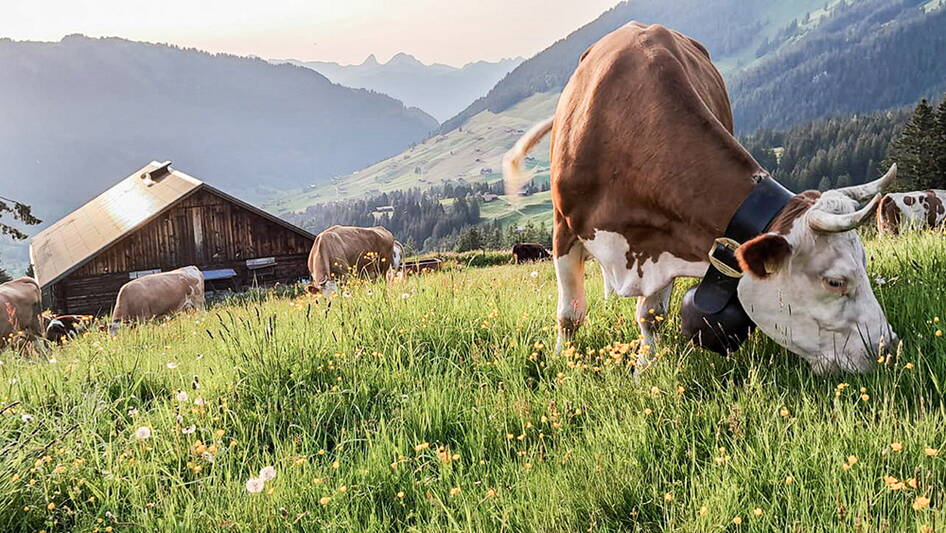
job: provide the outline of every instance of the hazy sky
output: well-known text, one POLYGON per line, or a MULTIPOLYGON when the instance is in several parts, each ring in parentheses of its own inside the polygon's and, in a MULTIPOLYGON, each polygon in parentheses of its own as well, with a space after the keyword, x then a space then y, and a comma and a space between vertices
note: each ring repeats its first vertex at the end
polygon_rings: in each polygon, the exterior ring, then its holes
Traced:
POLYGON ((532 55, 586 23, 616 4, 618 0, 0 0, 0 36, 21 40, 57 41, 66 34, 81 33, 92 36, 118 36, 136 40, 171 43, 208 50, 273 58, 290 58, 358 63, 373 52, 382 62, 400 50, 414 55, 426 63, 437 62, 458 65, 475 60, 532 55))

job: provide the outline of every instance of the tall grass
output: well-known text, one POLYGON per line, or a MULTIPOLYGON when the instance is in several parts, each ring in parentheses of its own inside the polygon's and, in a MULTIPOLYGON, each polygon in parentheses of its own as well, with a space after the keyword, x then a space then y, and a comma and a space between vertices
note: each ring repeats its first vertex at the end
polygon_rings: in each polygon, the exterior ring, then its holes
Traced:
POLYGON ((758 334, 731 358, 693 350, 679 340, 676 312, 665 322, 659 361, 635 383, 630 365, 637 335, 631 300, 602 302, 601 277, 589 267, 590 316, 571 350, 557 357, 548 347, 554 345, 555 278, 550 264, 450 269, 389 284, 351 284, 328 304, 299 292, 257 294, 157 324, 124 330, 115 340, 96 332, 53 352, 49 359, 31 360, 6 352, 0 373, 0 529, 7 531, 119 530, 574 531, 915 531, 923 525, 942 527, 946 497, 946 412, 942 395, 946 373, 946 337, 940 337, 946 317, 946 248, 942 234, 869 241, 870 276, 881 280, 874 289, 905 344, 902 353, 865 376, 817 377, 799 359, 758 334), (271 464, 277 473, 258 494, 248 492, 245 483, 271 464), (141 427, 150 428, 150 439, 135 438, 141 427))

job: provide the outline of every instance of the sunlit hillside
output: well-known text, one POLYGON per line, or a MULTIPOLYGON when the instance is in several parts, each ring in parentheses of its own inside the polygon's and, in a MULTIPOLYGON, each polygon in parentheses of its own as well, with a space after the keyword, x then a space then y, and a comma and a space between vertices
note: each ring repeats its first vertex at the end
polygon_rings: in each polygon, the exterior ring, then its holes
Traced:
MULTIPOLYGON (((553 114, 559 93, 536 94, 502 113, 481 112, 461 128, 429 139, 396 156, 349 175, 334 179, 329 183, 315 185, 304 191, 287 196, 274 206, 277 211, 299 210, 314 204, 415 187, 425 188, 451 181, 458 183, 501 179, 501 160, 504 153, 535 123, 553 114)), ((540 172, 547 169, 549 140, 545 139, 533 152, 534 159, 528 164, 540 172)))

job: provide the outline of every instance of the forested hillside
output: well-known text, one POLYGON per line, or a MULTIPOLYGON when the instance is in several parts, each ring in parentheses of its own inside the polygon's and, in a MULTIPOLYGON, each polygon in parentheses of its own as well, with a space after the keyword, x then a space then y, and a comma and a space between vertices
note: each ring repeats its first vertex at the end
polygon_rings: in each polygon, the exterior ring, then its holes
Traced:
POLYGON ((882 172, 891 142, 909 118, 909 111, 900 110, 847 117, 837 117, 822 119, 798 125, 784 130, 766 130, 739 139, 762 166, 787 187, 797 192, 810 189, 825 189, 861 183, 878 177, 882 172))
POLYGON ((737 130, 751 132, 761 127, 783 127, 830 115, 873 111, 911 105, 921 98, 940 95, 946 86, 946 3, 923 0, 866 0, 850 4, 842 3, 833 8, 831 16, 809 29, 795 28, 787 43, 774 56, 729 78, 730 91, 737 130))
POLYGON ((772 2, 768 0, 676 0, 671 2, 664 0, 640 0, 631 2, 622 2, 596 19, 523 63, 504 78, 485 96, 479 99, 458 115, 443 123, 440 129, 441 133, 449 132, 484 110, 498 113, 536 93, 559 91, 563 88, 577 65, 579 56, 591 45, 607 34, 632 20, 648 23, 659 23, 690 35, 706 45, 715 60, 753 53, 793 19, 822 6, 824 1, 772 2))

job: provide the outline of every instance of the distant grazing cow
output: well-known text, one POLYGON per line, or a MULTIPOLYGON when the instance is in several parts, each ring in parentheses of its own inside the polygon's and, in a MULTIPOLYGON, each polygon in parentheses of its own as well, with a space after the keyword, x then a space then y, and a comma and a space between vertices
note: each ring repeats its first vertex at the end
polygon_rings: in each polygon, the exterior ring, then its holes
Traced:
POLYGON ((370 279, 386 276, 389 271, 398 269, 402 258, 402 247, 394 238, 390 231, 382 227, 367 228, 335 225, 325 230, 316 237, 307 263, 313 280, 308 290, 313 293, 320 292, 327 296, 336 291, 338 283, 350 276, 364 277, 370 279))
POLYGON ((39 285, 32 277, 22 277, 15 280, 0 284, 0 347, 4 346, 12 338, 22 331, 38 336, 43 334, 41 315, 42 297, 39 285))
MULTIPOLYGON (((815 372, 864 371, 874 366, 879 346, 890 347, 897 341, 869 283, 864 249, 854 228, 872 217, 882 188, 895 176, 895 167, 886 177, 869 184, 824 192, 810 191, 795 196, 775 182, 733 136, 733 118, 724 82, 703 45, 673 30, 631 22, 592 45, 584 54, 559 100, 555 115, 532 128, 503 159, 508 194, 516 194, 531 176, 521 170, 523 158, 547 133, 552 132, 550 165, 553 208, 553 253, 558 283, 559 346, 570 339, 587 315, 583 273, 586 257, 595 256, 602 268, 606 293, 638 298, 637 315, 645 347, 654 348, 655 316, 666 314, 675 277, 705 277, 727 296, 711 301, 741 303, 752 322, 775 341, 808 361, 815 372), (738 263, 718 250, 734 250, 738 263)), ((638 371, 650 362, 646 348, 638 356, 638 371)))
POLYGON ((203 309, 205 304, 203 275, 196 266, 188 266, 171 271, 147 275, 128 282, 119 291, 109 330, 114 335, 122 323, 146 320, 189 309, 203 309))
POLYGON ((520 243, 514 245, 512 249, 513 256, 516 263, 530 262, 548 259, 552 256, 549 253, 541 244, 535 243, 520 243))
POLYGON ((83 330, 86 326, 94 317, 90 315, 61 315, 51 318, 46 328, 46 338, 58 344, 63 344, 65 340, 77 337, 79 332, 83 330))
POLYGON ((876 217, 879 233, 898 234, 902 231, 913 229, 935 228, 946 223, 946 190, 927 190, 914 192, 886 194, 882 199, 876 217))

